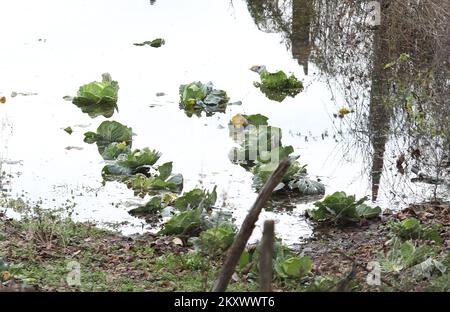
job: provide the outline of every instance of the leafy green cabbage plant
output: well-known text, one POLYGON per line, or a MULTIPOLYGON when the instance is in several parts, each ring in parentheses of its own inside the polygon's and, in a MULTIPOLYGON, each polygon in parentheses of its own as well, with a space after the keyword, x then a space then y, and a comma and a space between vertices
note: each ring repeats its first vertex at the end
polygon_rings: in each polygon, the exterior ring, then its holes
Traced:
POLYGON ((117 106, 119 86, 117 81, 113 81, 108 73, 105 73, 101 82, 95 81, 84 85, 80 87, 77 93, 77 96, 72 99, 72 103, 79 107, 83 113, 87 113, 92 118, 99 116, 103 116, 107 118, 111 117, 118 108, 117 106))
POLYGON ((367 200, 367 196, 355 201, 355 195, 347 196, 345 192, 336 192, 325 197, 322 201, 318 201, 313 204, 318 208, 305 211, 308 218, 318 222, 330 221, 339 224, 357 222, 364 219, 371 219, 379 217, 381 213, 381 207, 375 207, 373 208, 363 203, 367 200))
POLYGON ((117 143, 122 143, 126 146, 131 147, 132 143, 132 129, 116 121, 103 121, 99 126, 96 132, 87 132, 83 135, 85 136, 84 141, 89 144, 96 143, 100 154, 103 154, 108 145, 114 142, 117 143))
POLYGON ((164 235, 196 235, 205 230, 211 227, 207 220, 209 214, 217 199, 216 186, 211 192, 210 192, 197 188, 185 193, 180 197, 175 200, 174 207, 178 209, 179 213, 175 215, 164 224, 163 229, 158 233, 164 235))
MULTIPOLYGON (((283 244, 281 240, 277 238, 274 244, 274 252, 273 256, 274 270, 274 275, 280 279, 300 279, 310 274, 314 265, 313 261, 309 256, 297 255, 285 245, 283 244)), ((259 262, 261 245, 259 242, 255 249, 250 250, 246 249, 241 256, 237 270, 241 270, 251 265, 252 267, 250 272, 253 277, 259 276, 259 262)))
POLYGON ((229 155, 230 160, 234 163, 238 164, 253 173, 253 183, 256 189, 260 189, 280 163, 286 157, 290 158, 291 164, 281 181, 273 191, 278 193, 289 192, 296 193, 300 195, 311 196, 319 195, 325 193, 325 187, 321 182, 310 179, 307 174, 306 165, 301 165, 298 161, 299 156, 290 155, 294 152, 293 146, 282 146, 281 139, 282 133, 280 128, 274 127, 268 125, 268 118, 260 114, 250 115, 245 115, 237 114, 231 119, 230 124, 231 136, 240 146, 232 149, 229 155))
POLYGON ((229 99, 226 92, 223 90, 215 89, 211 82, 204 84, 198 81, 199 82, 193 82, 185 85, 181 85, 179 89, 180 97, 180 108, 185 110, 186 114, 191 117, 194 114, 200 116, 202 111, 206 112, 207 116, 211 116, 216 112, 225 112, 229 99))
POLYGON ((408 218, 402 221, 397 221, 391 220, 388 222, 388 226, 392 234, 396 237, 398 237, 404 240, 417 239, 432 240, 440 244, 443 240, 439 233, 440 229, 440 225, 435 225, 425 226, 420 223, 420 221, 414 218, 408 218))

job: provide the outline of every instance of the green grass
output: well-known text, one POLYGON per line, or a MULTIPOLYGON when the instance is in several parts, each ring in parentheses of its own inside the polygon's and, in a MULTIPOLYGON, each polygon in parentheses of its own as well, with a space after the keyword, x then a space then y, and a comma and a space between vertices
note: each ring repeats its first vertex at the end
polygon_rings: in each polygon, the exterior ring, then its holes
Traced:
MULTIPOLYGON (((6 229, 4 236, 9 239, 0 240, 0 257, 12 264, 14 268, 13 275, 16 281, 47 291, 210 291, 220 269, 221 262, 194 251, 184 248, 175 251, 171 245, 154 249, 146 238, 137 238, 131 242, 125 237, 95 227, 89 224, 75 223, 69 219, 56 217, 49 212, 40 211, 39 218, 24 218, 21 222, 0 220, 0 225, 6 229), (75 260, 80 266, 80 278, 81 282, 79 286, 68 286, 67 279, 70 269, 67 264, 75 260)), ((245 281, 239 282, 232 281, 229 291, 245 291, 257 289, 257 284, 245 281)))

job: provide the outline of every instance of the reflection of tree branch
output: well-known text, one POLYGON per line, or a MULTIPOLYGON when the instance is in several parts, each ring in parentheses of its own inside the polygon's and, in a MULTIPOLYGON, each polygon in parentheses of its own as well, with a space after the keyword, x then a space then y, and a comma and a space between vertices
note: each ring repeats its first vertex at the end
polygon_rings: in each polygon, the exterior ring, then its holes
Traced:
MULTIPOLYGON (((362 152, 368 168, 373 170, 372 181, 378 185, 381 173, 386 166, 385 149, 397 156, 411 148, 422 150, 420 164, 436 175, 443 175, 440 168, 448 162, 442 160, 447 154, 450 159, 450 122, 448 88, 450 65, 450 36, 450 5, 450 1, 425 0, 415 3, 393 0, 382 6, 381 26, 373 27, 366 23, 369 12, 365 6, 369 1, 351 0, 344 1, 332 0, 247 0, 249 10, 259 29, 268 32, 280 32, 285 39, 287 47, 291 46, 293 55, 303 67, 306 75, 308 70, 308 63, 314 63, 332 92, 337 105, 346 106, 356 111, 340 121, 348 131, 343 132, 343 149, 362 152), (388 70, 384 68, 385 64, 396 60, 403 53, 411 57, 407 63, 388 70), (343 98, 345 102, 337 102, 343 98)), ((400 175, 389 183, 401 179, 406 181, 406 176, 400 175)), ((392 184, 391 191, 395 189, 392 184)))

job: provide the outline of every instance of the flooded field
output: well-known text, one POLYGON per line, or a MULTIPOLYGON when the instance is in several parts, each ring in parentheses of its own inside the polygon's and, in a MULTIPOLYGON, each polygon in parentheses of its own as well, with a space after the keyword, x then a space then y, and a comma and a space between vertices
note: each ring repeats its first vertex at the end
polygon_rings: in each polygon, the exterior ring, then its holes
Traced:
MULTIPOLYGON (((261 114, 268 117, 269 125, 281 128, 283 146, 292 145, 300 163, 307 166, 309 176, 325 184, 325 195, 340 191, 371 199, 370 205, 392 210, 400 209, 411 203, 437 198, 449 198, 446 142, 437 140, 437 135, 411 135, 402 112, 387 113, 376 101, 383 95, 379 81, 388 80, 384 74, 401 53, 394 58, 377 41, 380 34, 371 28, 359 27, 370 23, 362 7, 352 10, 341 9, 337 1, 280 1, 275 8, 265 1, 194 0, 146 1, 95 0, 37 1, 3 1, 0 5, 2 34, 0 56, 0 97, 5 97, 5 103, 0 104, 0 183, 5 209, 9 200, 18 198, 44 207, 73 209, 75 220, 95 222, 102 226, 115 228, 126 234, 159 230, 159 224, 149 224, 129 214, 129 210, 149 200, 150 196, 139 197, 123 183, 103 180, 102 169, 105 164, 95 145, 83 142, 85 132, 95 131, 103 120, 115 120, 133 129, 133 148, 148 147, 162 152, 161 163, 173 161, 173 171, 184 176, 183 192, 199 187, 211 190, 217 184, 218 200, 215 206, 231 212, 239 226, 257 195, 250 172, 230 161, 229 152, 235 144, 230 137, 229 122, 237 114, 261 114), (117 110, 110 119, 100 116, 92 118, 63 97, 75 96, 80 86, 99 79, 106 72, 119 83, 117 110), (228 105, 224 113, 188 117, 180 108, 179 86, 193 81, 212 82, 216 88, 226 90, 231 102, 242 101, 241 105, 228 105), (250 67, 263 64, 270 72, 281 70, 295 75, 304 85, 303 92, 279 102, 268 98, 253 84, 260 78, 250 67), (133 44, 163 37, 166 43, 158 48, 133 44), (334 16, 340 12, 347 17, 335 37, 334 16), (68 127, 72 129, 72 135, 63 130, 68 127)), ((303 213, 318 200, 293 194, 274 198, 260 217, 253 239, 259 239, 261 223, 268 218, 276 220, 276 233, 290 246, 311 235, 311 229, 303 213)), ((448 95, 448 76, 444 75, 443 92, 448 95)), ((448 118, 448 107, 444 108, 435 115, 448 118)), ((18 216, 12 209, 7 209, 10 216, 18 216)))

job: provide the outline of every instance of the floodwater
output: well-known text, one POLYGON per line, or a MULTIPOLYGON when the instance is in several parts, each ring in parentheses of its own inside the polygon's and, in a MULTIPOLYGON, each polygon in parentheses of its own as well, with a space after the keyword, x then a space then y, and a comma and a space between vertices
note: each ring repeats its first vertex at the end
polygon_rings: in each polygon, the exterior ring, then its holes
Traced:
MULTIPOLYGON (((266 31, 252 16, 247 1, 214 0, 171 0, 161 1, 87 0, 16 0, 1 2, 0 96, 6 96, 6 104, 0 104, 0 160, 2 175, 1 185, 4 196, 38 202, 49 208, 74 204, 75 220, 93 221, 106 227, 119 224, 117 228, 127 234, 156 229, 129 215, 126 211, 147 200, 135 196, 124 184, 113 182, 102 183, 101 170, 104 163, 95 146, 83 142, 84 132, 94 131, 105 117, 91 118, 62 97, 75 94, 79 86, 101 78, 101 73, 108 72, 120 85, 118 106, 120 111, 111 118, 133 128, 133 148, 158 149, 163 155, 160 162, 173 161, 174 172, 184 174, 184 191, 200 186, 210 189, 217 184, 219 196, 218 205, 230 209, 239 225, 256 197, 250 173, 229 161, 228 154, 233 144, 228 131, 229 120, 237 113, 253 114, 258 113, 268 116, 270 125, 283 128, 283 145, 292 145, 312 177, 319 177, 326 186, 326 195, 341 190, 358 197, 374 195, 371 145, 359 138, 351 125, 352 116, 337 119, 334 115, 341 107, 349 105, 349 89, 340 87, 343 76, 326 72, 311 55, 311 47, 301 35, 288 37, 281 31, 266 31), (207 117, 188 117, 179 108, 178 86, 193 81, 212 81, 217 88, 226 90, 232 101, 243 101, 241 106, 228 106, 226 112, 207 117), (293 99, 289 97, 281 103, 269 100, 252 83, 260 78, 248 68, 254 65, 264 65, 271 71, 281 70, 294 73, 305 84, 305 90, 293 99), (166 44, 160 48, 138 47, 132 43, 164 37, 166 44), (69 126, 74 130, 72 136, 62 130, 69 126), (11 92, 36 94, 11 96, 11 92), (159 92, 164 92, 166 96, 155 96, 159 92)), ((399 174, 396 169, 398 141, 387 140, 384 153, 379 188, 372 204, 395 210, 415 201, 429 198, 433 185, 409 182, 412 176, 399 174)), ((262 213, 253 238, 258 239, 263 219, 276 219, 276 233, 288 244, 294 244, 312 233, 303 216, 305 209, 312 207, 312 203, 293 197, 281 203, 274 202, 262 213)), ((352 90, 360 95, 359 100, 367 102, 370 85, 359 85, 352 90)), ((296 18, 292 2, 287 1, 283 18, 289 21, 296 18)), ((336 55, 330 54, 328 62, 340 63, 336 55)), ((363 66, 366 57, 360 57, 355 64, 363 66)))

